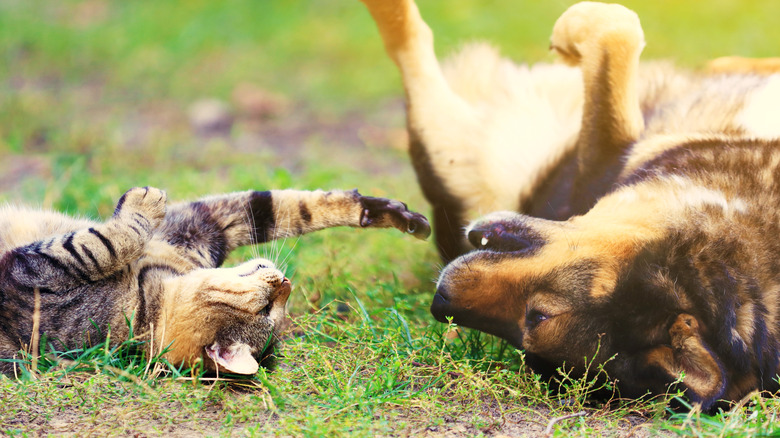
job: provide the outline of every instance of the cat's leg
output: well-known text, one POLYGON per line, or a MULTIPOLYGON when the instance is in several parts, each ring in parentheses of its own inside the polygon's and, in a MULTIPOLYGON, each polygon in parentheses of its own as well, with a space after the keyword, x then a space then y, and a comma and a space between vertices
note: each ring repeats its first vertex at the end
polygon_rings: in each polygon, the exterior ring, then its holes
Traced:
POLYGON ((13 362, 7 361, 19 355, 19 346, 10 339, 0 329, 0 359, 6 359, 4 360, 0 360, 0 373, 10 377, 14 377, 15 365, 13 362))
POLYGON ((112 218, 104 223, 62 235, 58 235, 11 250, 0 259, 0 289, 24 290, 29 291, 35 288, 45 291, 61 291, 108 277, 140 256, 146 243, 151 237, 156 227, 162 222, 166 208, 166 194, 161 190, 147 187, 131 189, 120 198, 112 218))
POLYGON ((620 167, 620 161, 627 147, 636 141, 644 130, 644 122, 639 102, 638 89, 639 56, 645 44, 643 32, 638 16, 632 11, 620 5, 591 2, 581 2, 567 9, 555 23, 551 39, 551 46, 567 64, 581 67, 584 81, 584 102, 582 124, 577 144, 578 172, 571 198, 574 212, 586 212, 605 191, 611 190, 620 167))
POLYGON ((292 237, 327 228, 343 226, 352 227, 395 228, 423 239, 430 235, 430 226, 424 216, 408 210, 405 204, 395 200, 363 196, 356 191, 320 191, 275 190, 241 192, 204 198, 195 202, 173 205, 158 232, 158 237, 173 246, 175 250, 200 267, 213 267, 220 266, 229 252, 239 246, 265 242, 281 238, 292 237))

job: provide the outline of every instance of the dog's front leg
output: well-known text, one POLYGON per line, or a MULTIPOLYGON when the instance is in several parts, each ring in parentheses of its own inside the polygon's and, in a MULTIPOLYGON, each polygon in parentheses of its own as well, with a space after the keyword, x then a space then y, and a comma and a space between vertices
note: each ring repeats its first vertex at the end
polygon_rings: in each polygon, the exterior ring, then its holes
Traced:
POLYGON ((639 56, 645 44, 643 32, 637 14, 621 5, 590 2, 582 2, 571 7, 556 21, 551 38, 551 46, 568 64, 582 67, 585 99, 580 134, 577 144, 578 175, 572 191, 571 202, 574 211, 587 211, 599 197, 612 188, 617 174, 613 169, 620 168, 620 160, 627 147, 636 141, 644 129, 644 123, 639 102, 638 89, 639 56))

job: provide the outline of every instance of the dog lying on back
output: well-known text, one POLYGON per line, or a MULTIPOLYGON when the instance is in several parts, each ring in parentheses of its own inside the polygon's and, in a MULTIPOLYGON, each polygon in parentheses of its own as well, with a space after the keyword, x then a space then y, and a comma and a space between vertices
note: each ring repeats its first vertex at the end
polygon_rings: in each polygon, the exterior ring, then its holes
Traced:
POLYGON ((394 227, 423 239, 431 233, 427 220, 398 201, 364 196, 355 191, 298 191, 294 190, 248 191, 207 197, 196 201, 168 206, 165 192, 150 187, 131 189, 119 199, 113 218, 103 223, 68 217, 59 213, 0 205, 0 373, 18 374, 13 357, 39 333, 60 349, 71 349, 110 338, 112 346, 130 338, 129 320, 137 338, 148 341, 147 348, 167 349, 163 357, 173 364, 191 366, 202 360, 207 370, 253 375, 272 351, 277 336, 289 326, 285 307, 292 288, 289 280, 268 260, 256 258, 233 268, 220 268, 228 254, 239 246, 261 243, 338 226, 383 228, 394 227), (35 313, 40 314, 40 327, 34 326, 35 313))
MULTIPOLYGON (((536 371, 548 374, 564 364, 583 374, 591 357, 604 367, 625 397, 665 393, 676 381, 691 400, 709 408, 720 399, 737 400, 754 389, 777 391, 780 360, 780 245, 774 238, 780 230, 780 75, 723 74, 706 77, 680 72, 663 65, 640 65, 639 56, 646 42, 637 15, 622 6, 586 2, 570 7, 553 27, 551 46, 570 67, 540 65, 529 69, 512 65, 484 46, 471 46, 442 69, 434 56, 432 35, 411 0, 363 0, 377 23, 387 51, 401 71, 407 97, 411 156, 424 192, 434 207, 434 227, 442 258, 452 260, 441 273, 431 309, 435 317, 500 336, 526 352, 527 361, 536 371), (471 223, 464 234, 471 246, 456 234, 467 219, 492 210, 502 210, 471 223)), ((750 71, 754 61, 738 59, 724 69, 750 71)), ((771 66, 773 62, 755 61, 757 67, 771 66)))

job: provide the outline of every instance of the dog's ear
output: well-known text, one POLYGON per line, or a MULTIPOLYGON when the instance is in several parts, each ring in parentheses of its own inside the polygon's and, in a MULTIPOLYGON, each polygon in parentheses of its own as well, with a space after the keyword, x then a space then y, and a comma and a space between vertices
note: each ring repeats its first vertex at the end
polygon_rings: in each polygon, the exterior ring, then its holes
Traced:
POLYGON ((516 213, 498 212, 487 216, 471 224, 466 231, 469 242, 477 249, 486 249, 501 252, 512 252, 516 251, 531 252, 545 245, 546 241, 544 237, 552 222, 545 220, 522 215, 516 213))
POLYGON ((678 379, 681 375, 683 387, 687 388, 686 395, 690 400, 700 404, 706 409, 721 397, 725 388, 725 375, 722 365, 700 337, 698 321, 692 316, 687 314, 680 314, 669 330, 672 347, 660 346, 651 350, 647 357, 648 365, 660 367, 673 379, 678 379))
POLYGON ((250 346, 244 343, 235 343, 226 348, 221 347, 216 341, 213 345, 205 348, 206 354, 217 364, 226 371, 238 374, 252 375, 258 371, 259 367, 258 363, 252 355, 250 346))

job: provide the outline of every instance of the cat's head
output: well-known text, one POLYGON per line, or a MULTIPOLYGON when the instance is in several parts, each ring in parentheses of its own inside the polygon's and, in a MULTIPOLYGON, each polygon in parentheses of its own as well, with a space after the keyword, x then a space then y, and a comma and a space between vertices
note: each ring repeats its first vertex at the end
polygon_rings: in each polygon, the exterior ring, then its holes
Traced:
POLYGON ((163 284, 164 290, 162 307, 154 335, 155 343, 164 347, 174 341, 165 357, 171 362, 191 364, 202 358, 207 369, 240 374, 255 374, 260 364, 271 351, 276 337, 290 326, 290 321, 286 314, 286 304, 291 291, 290 281, 266 259, 254 259, 232 268, 199 269, 180 276, 166 279, 163 284))

